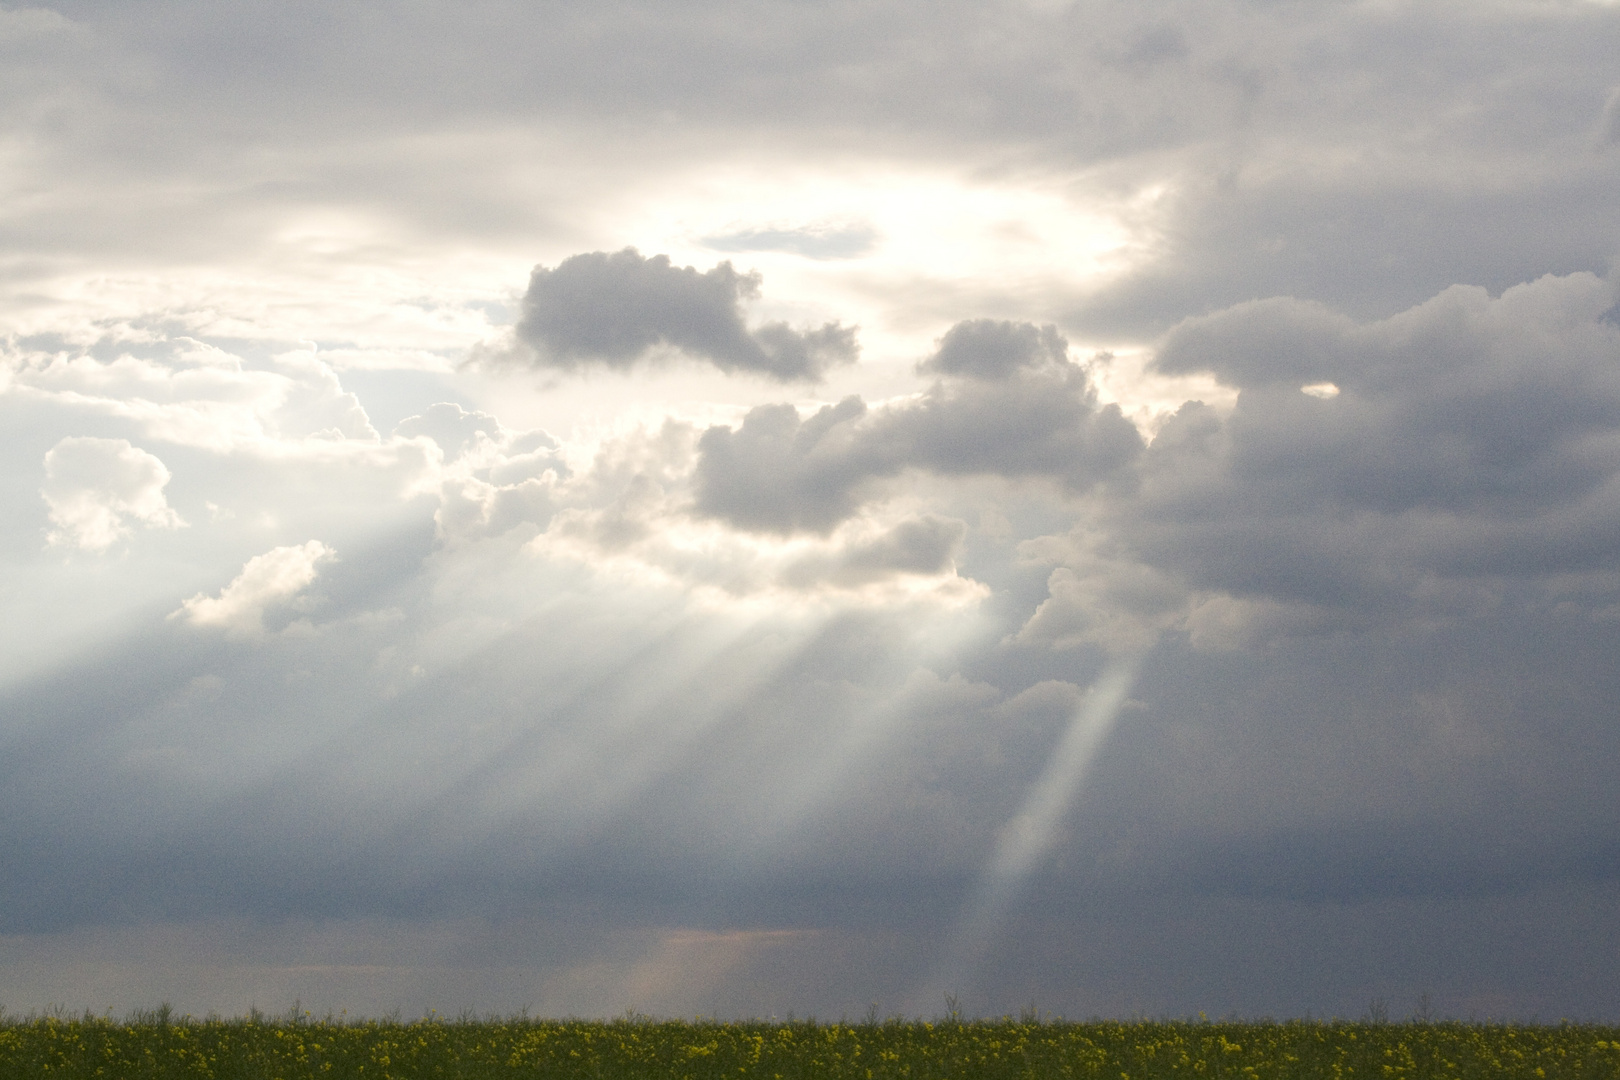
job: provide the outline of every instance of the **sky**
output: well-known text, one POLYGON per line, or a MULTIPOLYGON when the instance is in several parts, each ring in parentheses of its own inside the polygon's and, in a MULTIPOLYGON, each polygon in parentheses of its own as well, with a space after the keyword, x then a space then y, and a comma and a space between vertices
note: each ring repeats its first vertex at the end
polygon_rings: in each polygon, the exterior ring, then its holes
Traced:
POLYGON ((0 1008, 187 1011, 720 1016, 1004 1015, 1327 1016, 1620 1019, 1620 5, 1582 0, 1189 0, 394 2, 65 2, 0 11, 0 1008))

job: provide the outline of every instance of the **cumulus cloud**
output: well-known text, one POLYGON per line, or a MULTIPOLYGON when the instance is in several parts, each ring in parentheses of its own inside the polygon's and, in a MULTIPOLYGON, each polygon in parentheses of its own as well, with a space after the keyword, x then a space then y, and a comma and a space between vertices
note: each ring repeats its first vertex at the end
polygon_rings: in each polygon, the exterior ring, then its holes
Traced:
POLYGON ((238 575, 214 598, 200 593, 186 600, 170 617, 183 618, 193 625, 220 628, 230 634, 248 636, 263 632, 266 609, 291 601, 316 579, 319 564, 335 558, 335 552, 321 541, 312 540, 300 545, 278 547, 248 560, 238 575))
POLYGON ((1049 595, 1016 635, 1016 642, 1065 650, 1089 644, 1119 655, 1140 655, 1154 644, 1162 630, 1183 624, 1188 604, 1187 591, 1176 580, 1150 566, 1088 553, 1053 571, 1047 582, 1049 595))
POLYGON ((1254 386, 1281 381, 1292 384, 1328 382, 1358 360, 1357 328, 1352 319, 1324 304, 1282 296, 1243 303, 1216 313, 1185 320, 1172 330, 1156 353, 1155 367, 1171 375, 1211 369, 1228 383, 1240 386, 1254 386))
POLYGON ((919 366, 919 370, 948 375, 960 375, 989 380, 1006 379, 1025 369, 1056 366, 1066 363, 1068 343, 1054 327, 985 319, 959 322, 941 339, 937 351, 919 366))
POLYGON ((444 455, 446 461, 454 461, 475 448, 481 443, 492 445, 503 440, 503 430, 497 418, 487 413, 466 410, 456 403, 441 402, 431 405, 426 412, 406 418, 396 425, 392 434, 402 438, 424 437, 434 442, 444 455))
POLYGON ((1362 324, 1318 304, 1287 300, 1250 303, 1186 321, 1166 338, 1157 362, 1168 371, 1206 370, 1242 389, 1230 416, 1190 403, 1165 425, 1141 461, 1142 485, 1129 501, 1116 504, 1120 522, 1141 550, 1199 587, 1371 614, 1382 605, 1460 597, 1432 584, 1446 579, 1489 590, 1491 581, 1615 568, 1614 530, 1620 523, 1620 331, 1605 315, 1615 303, 1614 282, 1579 272, 1516 286, 1494 298, 1480 288, 1458 286, 1391 318, 1362 324))
POLYGON ((781 381, 819 380, 830 366, 853 362, 857 353, 855 330, 832 322, 815 329, 797 330, 777 321, 749 330, 744 321, 743 302, 758 297, 761 279, 757 273, 739 273, 726 261, 706 272, 674 266, 665 254, 644 258, 633 247, 614 253, 597 252, 571 256, 553 269, 535 267, 514 333, 538 365, 568 370, 591 364, 624 370, 639 364, 661 345, 710 361, 725 372, 756 372, 781 381))
POLYGON ((132 534, 136 526, 173 529, 185 524, 167 502, 163 490, 172 476, 159 458, 132 445, 128 440, 87 437, 70 437, 60 440, 44 457, 45 482, 40 491, 48 506, 49 519, 53 527, 47 542, 99 552, 132 534))
POLYGON ((557 440, 541 429, 518 433, 502 426, 494 415, 441 401, 395 425, 394 438, 430 441, 442 456, 437 488, 439 503, 435 516, 440 541, 459 541, 499 535, 521 526, 544 528, 559 506, 558 485, 571 475, 557 440))
POLYGON ((701 512, 724 519, 738 527, 762 531, 790 532, 802 529, 825 532, 854 513, 858 505, 857 489, 876 473, 897 471, 898 464, 870 461, 855 426, 869 413, 861 399, 851 396, 835 406, 825 406, 805 420, 791 404, 762 405, 750 410, 738 427, 713 426, 700 439, 696 483, 696 505, 701 512))
POLYGON ((841 560, 844 573, 857 580, 894 572, 927 575, 938 574, 952 568, 956 557, 960 551, 966 528, 963 522, 927 515, 902 522, 873 540, 852 547, 841 560))
POLYGON ((946 476, 989 475, 1051 479, 1076 492, 1086 490, 1129 464, 1143 447, 1140 435, 1114 404, 1100 406, 1086 372, 1052 352, 1062 339, 1032 326, 974 323, 953 327, 941 349, 953 371, 994 372, 993 378, 945 378, 915 400, 871 410, 856 396, 802 418, 792 405, 766 405, 751 410, 738 427, 713 426, 701 436, 695 482, 697 510, 745 529, 768 532, 828 532, 877 491, 878 482, 911 468, 946 476), (1003 352, 973 352, 974 343, 988 341, 1003 352))
POLYGON ((280 378, 273 396, 261 406, 268 415, 267 429, 275 435, 287 439, 312 436, 317 438, 375 440, 379 437, 355 394, 344 390, 335 371, 313 351, 299 350, 275 356, 274 371, 280 378))
MULTIPOLYGON (((1141 678, 1031 884, 1044 911, 1058 894, 1128 907, 1173 887, 1177 911, 1210 893, 1319 896, 1467 887, 1466 874, 1428 868, 1413 823, 1450 822, 1457 850, 1482 850, 1468 813, 1491 783, 1515 851, 1535 851, 1536 828, 1582 855, 1571 806, 1606 828, 1614 781, 1578 776, 1540 803, 1522 793, 1573 773, 1534 725, 1546 690, 1583 749, 1612 747, 1608 712, 1566 708, 1609 661, 1615 623, 1585 622, 1590 659, 1576 663, 1548 645, 1525 661, 1524 706, 1504 703, 1510 679, 1457 693, 1486 666, 1480 638, 1505 655, 1525 598, 1497 590, 1496 607, 1446 638, 1447 576, 1501 577, 1424 563, 1420 541, 1479 538, 1498 524, 1537 529, 1543 507, 1601 505, 1614 422, 1602 411, 1611 338, 1589 280, 1548 279, 1504 298, 1463 292, 1388 320, 1292 318, 1287 303, 1217 312, 1176 340, 1242 386, 1233 412, 1189 404, 1147 445, 1098 401, 1084 371, 1049 348, 1032 362, 945 371, 919 396, 870 407, 856 397, 816 411, 771 404, 707 432, 680 421, 605 439, 589 466, 569 475, 550 436, 507 431, 491 416, 441 402, 400 423, 396 440, 433 443, 440 546, 389 584, 398 613, 219 661, 212 682, 185 664, 146 702, 106 710, 193 738, 121 760, 115 802, 137 819, 172 795, 176 775, 255 773, 284 798, 249 825, 219 825, 217 910, 306 910, 313 892, 353 912, 420 910, 420 881, 442 882, 434 901, 478 914, 547 897, 559 862, 583 896, 616 896, 647 918, 664 917, 680 895, 720 896, 740 918, 793 920, 841 888, 886 925, 939 924, 1034 782, 1107 655, 1146 656, 1141 678), (1457 470, 1444 488, 1373 491, 1348 483, 1359 425, 1417 451, 1445 433, 1453 395, 1501 419, 1534 407, 1580 446, 1596 487, 1556 483, 1543 494, 1457 470), (423 841, 337 879, 306 855, 396 834, 401 813, 429 822, 423 841), (236 732, 274 727, 288 761, 279 772, 220 735, 222 715, 236 732), (1282 326, 1321 366, 1249 366, 1282 326), (1341 848, 1378 852, 1405 875, 1392 883, 1345 861, 1341 848), (1384 641, 1440 627, 1416 661, 1384 641), (1570 412, 1551 388, 1581 386, 1596 412, 1570 412), (1492 353, 1498 323, 1517 327, 1521 345, 1492 353), (388 750, 308 755, 311 742, 388 750), (482 830, 493 855, 466 854, 469 830, 482 830), (259 723, 296 712, 307 729, 259 723), (1303 391, 1330 376, 1339 395, 1303 391)), ((339 588, 314 541, 251 559, 225 588, 186 600, 174 619, 252 637, 298 609, 313 583, 339 588)), ((91 913, 118 903, 106 888, 35 860, 14 919, 48 921, 65 880, 91 913)), ((9 807, 54 806, 53 787, 83 797, 70 750, 32 749, 38 788, 7 788, 9 807)), ((87 715, 116 690, 33 684, 18 714, 87 715)), ((1579 620, 1614 602, 1612 529, 1595 577, 1558 582, 1579 620)), ((73 818, 73 854, 118 833, 85 810, 73 818)), ((111 841, 134 875, 174 856, 111 841)), ((195 816, 162 833, 163 853, 190 850, 195 816)), ((991 340, 1042 340, 1037 326, 990 323, 991 340)), ((178 883, 147 894, 180 907, 191 895, 178 883)), ((1008 941, 1042 939, 1010 911, 1008 941)), ((1489 439, 1494 429, 1456 419, 1454 432, 1489 439)))
POLYGON ((902 521, 874 536, 850 542, 840 550, 821 552, 793 563, 781 577, 788 584, 801 587, 827 582, 840 587, 857 587, 904 576, 930 577, 954 573, 966 532, 964 522, 929 515, 902 521))
MULTIPOLYGON (((541 557, 574 560, 643 580, 656 580, 686 588, 714 590, 733 598, 768 594, 839 594, 837 603, 876 604, 930 594, 949 607, 973 602, 983 594, 983 586, 956 575, 967 527, 961 520, 930 513, 863 513, 819 535, 751 534, 726 521, 693 514, 692 485, 698 435, 689 425, 667 423, 656 431, 635 430, 604 443, 591 467, 565 479, 552 476, 490 493, 501 499, 519 499, 530 485, 548 501, 528 550, 541 557)), ((495 530, 457 527, 457 537, 488 535, 495 530)), ((462 504, 448 497, 439 511, 441 520, 462 504)), ((460 487, 464 498, 473 492, 472 484, 460 487)))
POLYGON ((83 417, 122 422, 145 437, 184 446, 216 450, 245 449, 285 453, 305 448, 321 454, 327 448, 315 444, 348 442, 374 445, 379 436, 355 395, 343 388, 335 371, 311 350, 293 350, 251 363, 217 346, 184 337, 147 334, 138 356, 124 347, 107 359, 78 348, 23 354, 15 359, 11 379, 13 387, 83 417))

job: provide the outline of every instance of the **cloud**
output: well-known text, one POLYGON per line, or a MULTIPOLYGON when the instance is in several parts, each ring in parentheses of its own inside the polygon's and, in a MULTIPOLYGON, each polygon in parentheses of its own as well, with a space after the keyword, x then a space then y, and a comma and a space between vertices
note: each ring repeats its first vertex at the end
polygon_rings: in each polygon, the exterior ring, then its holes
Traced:
POLYGON ((952 569, 965 535, 965 523, 929 515, 902 522, 873 540, 854 546, 842 558, 841 580, 861 581, 895 573, 933 575, 952 569))
POLYGON ((262 632, 267 609, 290 601, 314 581, 318 574, 317 564, 336 558, 334 551, 322 542, 313 540, 300 545, 278 547, 248 560, 238 575, 215 598, 200 593, 186 600, 170 617, 182 617, 193 625, 220 628, 231 634, 248 636, 262 632))
POLYGON ((44 457, 45 482, 40 491, 47 504, 51 528, 47 543, 73 546, 98 552, 131 535, 136 525, 167 529, 179 528, 185 524, 167 502, 163 491, 172 475, 157 457, 132 445, 128 440, 87 437, 64 437, 44 457))
POLYGON ((494 415, 465 410, 459 404, 440 402, 396 425, 393 435, 397 438, 430 440, 443 456, 437 491, 439 504, 435 512, 436 531, 440 542, 455 542, 500 535, 518 527, 544 528, 559 506, 559 485, 571 476, 557 440, 541 429, 518 433, 504 428, 494 415))
POLYGON ((1052 325, 1037 327, 1028 323, 979 319, 957 323, 946 333, 934 355, 919 365, 919 370, 946 375, 959 375, 988 380, 1007 379, 1022 370, 1061 365, 1067 362, 1067 342, 1052 325))
POLYGON ((760 406, 750 410, 736 430, 729 426, 710 427, 700 438, 696 482, 696 506, 703 514, 720 517, 739 528, 787 533, 802 529, 826 532, 855 513, 860 501, 856 490, 875 475, 899 470, 898 462, 872 460, 858 424, 869 413, 864 402, 852 396, 834 406, 825 406, 807 419, 801 419, 797 409, 788 404, 760 406))
POLYGON ((1154 364, 1160 370, 1173 375, 1210 369, 1230 385, 1255 386, 1279 381, 1292 384, 1328 382, 1345 367, 1358 362, 1357 333, 1353 320, 1325 304, 1286 297, 1276 297, 1240 304, 1213 314, 1184 320, 1173 329, 1157 351, 1154 364))
POLYGON ((249 362, 217 345, 151 332, 139 342, 109 342, 114 355, 97 357, 108 349, 62 348, 14 356, 12 387, 89 421, 110 420, 126 423, 143 438, 212 450, 249 449, 270 453, 330 450, 314 444, 353 443, 358 454, 375 448, 378 436, 355 395, 344 390, 336 373, 312 351, 293 350, 249 362))
POLYGON ((592 364, 625 370, 645 361, 653 350, 664 345, 709 361, 725 372, 756 372, 781 381, 820 380, 831 366, 853 362, 857 353, 854 330, 831 322, 817 329, 799 331, 777 321, 749 331, 744 321, 743 302, 759 295, 759 274, 739 274, 728 261, 700 274, 694 267, 676 268, 664 254, 645 259, 633 247, 611 254, 600 252, 571 256, 553 269, 535 267, 514 332, 538 366, 570 370, 592 364))
POLYGON ((1047 583, 1049 595, 1015 636, 1018 643, 1040 645, 1059 650, 1091 645, 1119 655, 1140 655, 1153 645, 1162 630, 1182 625, 1189 601, 1186 589, 1172 578, 1150 566, 1094 555, 1078 558, 1052 572, 1047 583))
POLYGON ((769 227, 744 229, 704 237, 702 243, 710 249, 725 252, 782 251, 812 259, 856 259, 871 252, 879 239, 876 231, 869 223, 807 226, 794 228, 769 227))
POLYGON ((1168 371, 1206 370, 1242 389, 1229 416, 1192 403, 1167 422, 1140 461, 1141 488, 1114 505, 1122 532, 1152 561, 1202 588, 1355 612, 1363 618, 1425 604, 1486 603, 1501 581, 1620 569, 1612 539, 1620 515, 1620 329, 1606 318, 1616 299, 1613 281, 1581 273, 1545 277, 1491 296, 1480 288, 1457 286, 1388 319, 1359 323, 1320 304, 1280 299, 1242 305, 1181 323, 1164 341, 1157 362, 1168 371), (1325 381, 1339 388, 1335 395, 1317 392, 1325 381))
POLYGON ((447 462, 457 460, 480 445, 504 441, 502 428, 497 418, 487 413, 465 410, 459 404, 442 402, 431 405, 425 413, 408 417, 395 426, 393 435, 403 438, 427 437, 439 447, 447 462))
POLYGON ((931 577, 954 573, 966 532, 965 523, 925 514, 921 517, 904 520, 875 536, 853 541, 832 552, 820 552, 791 564, 781 576, 787 584, 802 587, 827 582, 840 587, 857 587, 905 576, 931 577))
POLYGON ((1053 480, 1072 492, 1084 491, 1127 466, 1142 449, 1141 437, 1115 404, 1100 406, 1085 371, 1053 352, 1061 343, 1054 333, 1027 325, 966 323, 948 333, 940 351, 950 369, 994 378, 944 378, 916 399, 873 410, 855 396, 802 418, 792 405, 765 405, 751 410, 738 427, 712 426, 701 437, 694 483, 698 511, 745 529, 764 532, 827 532, 880 492, 880 482, 911 468, 944 476, 986 475, 1053 480))
MULTIPOLYGON (((640 580, 722 594, 732 600, 771 594, 800 601, 837 594, 833 602, 878 606, 930 594, 949 608, 975 602, 984 595, 981 585, 956 575, 967 527, 962 521, 929 513, 881 512, 860 514, 819 535, 738 532, 729 522, 691 513, 697 434, 690 426, 666 422, 656 433, 637 429, 603 444, 590 468, 567 478, 546 477, 517 488, 479 489, 497 500, 521 498, 529 489, 543 494, 554 516, 531 518, 540 527, 527 549, 539 557, 573 560, 640 580)), ((448 484, 439 520, 459 513, 476 488, 467 482, 454 497, 448 484)), ((489 535, 492 530, 458 526, 456 536, 489 535)))

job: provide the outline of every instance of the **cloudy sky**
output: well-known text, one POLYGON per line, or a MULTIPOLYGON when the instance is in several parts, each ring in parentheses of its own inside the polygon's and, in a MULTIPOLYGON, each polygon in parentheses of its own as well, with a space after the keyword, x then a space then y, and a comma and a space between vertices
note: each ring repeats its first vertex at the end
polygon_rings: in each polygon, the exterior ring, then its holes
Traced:
POLYGON ((756 1015, 973 1013, 1362 1015, 1374 1000, 1461 1016, 1617 1018, 1620 956, 1620 6, 1581 0, 659 2, 67 3, 0 10, 0 1007, 322 1009, 756 1015))

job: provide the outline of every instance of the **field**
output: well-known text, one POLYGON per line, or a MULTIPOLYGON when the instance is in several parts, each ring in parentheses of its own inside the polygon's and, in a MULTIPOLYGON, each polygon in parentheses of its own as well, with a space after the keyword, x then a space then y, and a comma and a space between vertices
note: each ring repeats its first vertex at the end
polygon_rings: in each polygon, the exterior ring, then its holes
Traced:
POLYGON ((657 1021, 634 1017, 616 1021, 496 1020, 347 1021, 306 1017, 223 1019, 175 1018, 166 1009, 121 1021, 91 1016, 0 1019, 0 1079, 16 1078, 354 1078, 681 1078, 976 1078, 1073 1077, 1105 1080, 1319 1078, 1620 1078, 1620 1026, 1433 1023, 1257 1022, 1068 1022, 1055 1020, 800 1022, 657 1021))

